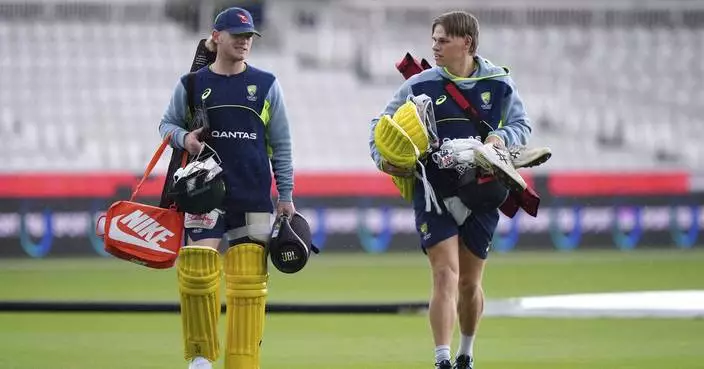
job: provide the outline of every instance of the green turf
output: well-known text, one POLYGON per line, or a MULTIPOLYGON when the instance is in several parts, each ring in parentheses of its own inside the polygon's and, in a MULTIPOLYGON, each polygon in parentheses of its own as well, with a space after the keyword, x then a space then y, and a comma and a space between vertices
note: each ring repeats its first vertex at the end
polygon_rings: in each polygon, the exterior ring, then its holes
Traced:
MULTIPOLYGON (((674 368, 680 369, 701 368, 704 355, 701 351, 704 320, 620 320, 598 319, 571 320, 486 318, 481 327, 481 335, 476 345, 477 369, 565 369, 624 368, 651 369, 674 368)), ((0 367, 4 369, 124 369, 156 369, 187 368, 181 356, 180 325, 177 315, 41 314, 0 314, 0 341, 3 353, 0 357, 0 367)), ((391 316, 273 315, 268 317, 263 351, 262 368, 313 369, 343 368, 348 369, 380 369, 384 368, 417 369, 432 369, 432 348, 424 316, 391 316)))
MULTIPOLYGON (((688 319, 533 319, 485 318, 482 323, 477 344, 477 369, 592 369, 596 368, 679 369, 701 368, 704 361, 704 321, 688 319)), ((187 368, 181 356, 180 321, 177 314, 35 314, 0 313, 0 369, 51 369, 187 368)), ((272 314, 267 317, 262 369, 284 368, 288 369, 367 368, 432 369, 432 346, 426 315, 294 315, 272 314)), ((704 250, 672 250, 667 251, 519 252, 492 255, 486 271, 485 286, 488 298, 561 293, 677 289, 704 289, 704 250)), ((287 275, 271 270, 270 302, 314 302, 425 301, 430 283, 427 261, 421 253, 375 255, 355 254, 350 255, 328 254, 316 256, 301 274, 287 275)), ((177 301, 174 270, 152 270, 117 260, 103 259, 76 260, 0 260, 0 300, 90 300, 177 301)))
MULTIPOLYGON (((704 250, 669 250, 626 252, 615 251, 573 252, 518 252, 492 255, 487 266, 485 278, 485 290, 489 298, 510 297, 541 294, 671 289, 704 289, 704 274, 699 270, 704 263, 704 250)), ((426 300, 430 284, 430 275, 425 257, 420 252, 403 254, 326 254, 314 256, 309 265, 298 274, 288 275, 271 269, 270 302, 415 301, 426 300)), ((176 301, 175 269, 154 270, 115 259, 47 260, 0 260, 0 300, 17 299, 48 300, 95 300, 176 301)))

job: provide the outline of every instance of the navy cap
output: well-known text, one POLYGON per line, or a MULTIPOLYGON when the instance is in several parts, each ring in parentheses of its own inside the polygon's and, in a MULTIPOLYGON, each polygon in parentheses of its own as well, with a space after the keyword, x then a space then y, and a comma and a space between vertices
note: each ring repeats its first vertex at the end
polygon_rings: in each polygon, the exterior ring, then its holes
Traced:
POLYGON ((252 33, 261 36, 261 34, 254 28, 254 24, 252 16, 247 10, 237 7, 231 7, 219 13, 215 19, 214 28, 217 31, 225 31, 232 34, 252 33))

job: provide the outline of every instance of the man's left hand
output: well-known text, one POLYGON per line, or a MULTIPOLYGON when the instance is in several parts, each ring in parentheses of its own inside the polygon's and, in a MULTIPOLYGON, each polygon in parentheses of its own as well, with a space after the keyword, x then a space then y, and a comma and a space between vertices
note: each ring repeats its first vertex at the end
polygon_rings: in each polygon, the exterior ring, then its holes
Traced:
POLYGON ((283 214, 285 214, 289 216, 293 216, 294 215, 296 211, 293 202, 281 201, 280 200, 277 204, 277 216, 279 216, 283 214))
POLYGON ((486 138, 485 143, 485 144, 489 144, 490 143, 497 147, 502 148, 504 148, 505 145, 503 141, 499 136, 494 135, 490 135, 486 138))

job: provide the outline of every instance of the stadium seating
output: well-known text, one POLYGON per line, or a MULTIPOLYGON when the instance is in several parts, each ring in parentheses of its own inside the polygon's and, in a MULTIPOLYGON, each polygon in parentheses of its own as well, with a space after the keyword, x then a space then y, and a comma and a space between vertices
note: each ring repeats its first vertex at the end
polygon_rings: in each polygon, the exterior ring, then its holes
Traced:
MULTIPOLYGON (((509 66, 535 126, 534 145, 549 145, 556 151, 553 161, 536 171, 592 169, 627 170, 667 168, 695 168, 702 165, 704 129, 702 100, 704 29, 627 27, 490 26, 481 27, 479 53, 498 64, 509 66)), ((159 140, 157 127, 177 79, 188 69, 198 37, 165 18, 157 22, 139 23, 57 21, 36 23, 0 22, 0 135, 11 147, 9 158, 0 171, 141 171, 159 140)), ((426 26, 405 29, 403 38, 398 29, 386 29, 366 45, 360 62, 369 79, 360 79, 353 68, 310 68, 292 50, 305 48, 306 39, 288 36, 286 49, 260 51, 255 48, 251 62, 280 76, 293 129, 296 168, 308 171, 355 171, 374 170, 368 154, 368 121, 379 113, 402 79, 393 64, 408 50, 423 58, 429 56, 430 36, 426 26)), ((324 60, 359 58, 351 32, 339 31, 318 50, 324 60), (345 47, 338 58, 329 57, 339 37, 345 47)), ((166 168, 163 159, 157 170, 166 168)))

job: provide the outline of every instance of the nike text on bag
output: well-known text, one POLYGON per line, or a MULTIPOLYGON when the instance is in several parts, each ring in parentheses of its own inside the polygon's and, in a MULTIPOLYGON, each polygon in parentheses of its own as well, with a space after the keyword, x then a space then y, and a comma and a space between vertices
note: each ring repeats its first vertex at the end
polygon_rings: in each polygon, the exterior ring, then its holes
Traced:
POLYGON ((106 215, 105 228, 105 250, 116 257, 149 267, 159 269, 173 266, 183 241, 183 215, 175 211, 129 201, 118 201, 111 206, 106 215))
POLYGON ((166 137, 154 155, 146 170, 142 179, 133 192, 129 201, 118 201, 112 204, 103 218, 98 220, 98 224, 103 226, 96 230, 97 235, 103 234, 105 251, 116 257, 151 268, 162 269, 172 267, 177 259, 178 253, 183 244, 184 238, 184 215, 172 208, 164 208, 133 202, 139 190, 163 152, 170 138, 166 137))

